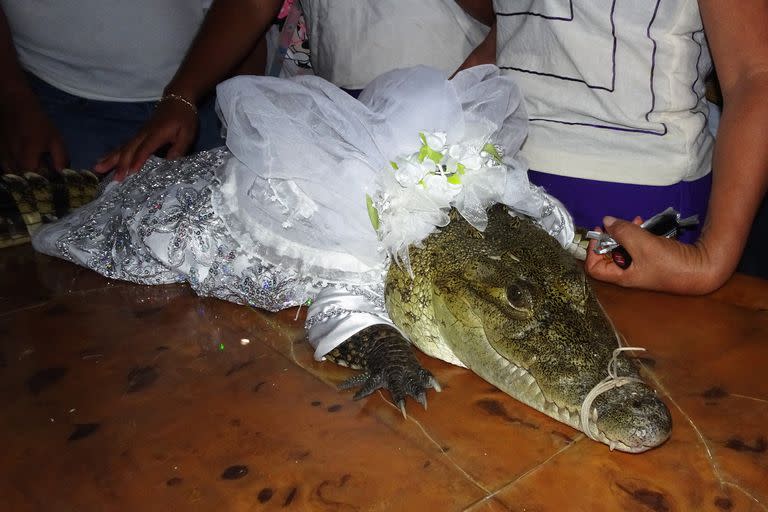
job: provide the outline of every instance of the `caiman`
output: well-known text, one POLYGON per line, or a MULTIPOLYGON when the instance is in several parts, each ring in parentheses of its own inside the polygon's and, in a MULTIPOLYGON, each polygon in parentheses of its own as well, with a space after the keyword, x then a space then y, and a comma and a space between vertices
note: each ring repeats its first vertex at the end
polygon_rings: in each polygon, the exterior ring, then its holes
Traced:
MULTIPOLYGON (((399 264, 391 264, 386 279, 385 300, 388 313, 395 324, 426 354, 466 367, 516 399, 616 449, 636 453, 658 446, 670 436, 671 418, 668 409, 652 388, 641 381, 637 364, 621 350, 618 335, 598 301, 579 263, 552 237, 527 218, 510 215, 502 205, 490 208, 487 230, 479 232, 453 210, 450 223, 429 236, 420 247, 410 248, 411 272, 399 264)), ((425 404, 425 390, 439 387, 435 379, 419 364, 403 336, 390 327, 374 326, 360 332, 328 355, 333 361, 366 370, 342 386, 362 385, 355 398, 363 397, 382 387, 388 388, 401 409, 408 394, 425 404)))

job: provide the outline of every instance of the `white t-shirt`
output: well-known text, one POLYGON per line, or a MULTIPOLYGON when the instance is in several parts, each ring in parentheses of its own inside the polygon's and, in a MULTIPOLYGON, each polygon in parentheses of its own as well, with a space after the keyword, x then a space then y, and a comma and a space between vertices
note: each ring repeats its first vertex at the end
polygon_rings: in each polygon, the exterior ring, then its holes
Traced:
POLYGON ((201 23, 211 0, 0 0, 10 25, 19 60, 25 69, 59 89, 84 98, 112 101, 151 101, 159 98, 166 83, 172 78, 201 23))
POLYGON ((308 27, 312 65, 315 73, 338 86, 350 89, 362 89, 375 77, 390 70, 424 64, 449 72, 454 72, 475 46, 481 42, 487 32, 487 28, 469 16, 452 0, 301 0, 308 27))
POLYGON ((530 119, 529 136, 522 151, 533 170, 574 177, 616 182, 652 185, 667 185, 704 176, 710 170, 713 138, 707 127, 704 77, 712 67, 697 2, 688 0, 619 1, 615 0, 494 0, 497 17, 497 61, 499 66, 515 76, 523 91, 530 119))

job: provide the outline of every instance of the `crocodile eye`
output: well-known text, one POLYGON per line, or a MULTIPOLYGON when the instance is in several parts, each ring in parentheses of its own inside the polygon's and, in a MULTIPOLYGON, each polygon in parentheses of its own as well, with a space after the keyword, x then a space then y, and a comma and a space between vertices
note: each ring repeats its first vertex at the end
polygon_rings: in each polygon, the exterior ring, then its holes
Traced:
POLYGON ((518 284, 511 284, 506 291, 506 296, 510 306, 517 310, 526 311, 530 309, 530 305, 528 295, 525 289, 518 284))

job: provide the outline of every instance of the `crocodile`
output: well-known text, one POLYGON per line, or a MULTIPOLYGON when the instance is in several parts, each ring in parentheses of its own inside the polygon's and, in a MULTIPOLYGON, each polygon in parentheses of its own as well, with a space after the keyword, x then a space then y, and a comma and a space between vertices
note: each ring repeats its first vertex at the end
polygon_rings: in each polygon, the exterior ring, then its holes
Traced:
MULTIPOLYGON (((403 265, 391 264, 385 282, 385 304, 391 320, 424 353, 468 368, 507 394, 551 417, 584 432, 592 438, 623 452, 639 453, 662 444, 671 434, 671 416, 666 406, 653 389, 641 380, 638 363, 620 347, 619 337, 595 295, 579 263, 556 240, 528 218, 511 215, 504 206, 497 205, 488 211, 488 227, 481 233, 453 210, 450 223, 429 236, 420 246, 410 248, 410 269, 403 265)), ((426 392, 430 387, 439 390, 439 383, 419 363, 405 337, 390 326, 372 326, 352 337, 328 355, 336 363, 363 369, 363 373, 342 384, 342 388, 362 386, 354 398, 361 398, 380 388, 387 388, 404 412, 404 398, 409 395, 426 406, 426 392)))

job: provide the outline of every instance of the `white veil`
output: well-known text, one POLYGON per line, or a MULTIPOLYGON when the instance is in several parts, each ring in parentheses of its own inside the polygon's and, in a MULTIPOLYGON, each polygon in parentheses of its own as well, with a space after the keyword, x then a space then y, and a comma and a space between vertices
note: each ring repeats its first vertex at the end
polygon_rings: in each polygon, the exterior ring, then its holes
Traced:
MULTIPOLYGON (((532 194, 524 169, 515 157, 526 135, 527 120, 519 89, 493 65, 466 69, 451 80, 442 72, 425 66, 394 71, 375 79, 361 94, 359 101, 319 77, 309 76, 288 80, 259 77, 238 77, 221 84, 217 90, 220 111, 227 130, 227 145, 235 157, 218 173, 223 186, 214 192, 214 205, 234 236, 268 263, 333 283, 364 284, 380 279, 386 264, 386 254, 380 246, 366 210, 366 194, 374 195, 379 173, 391 169, 389 163, 399 155, 419 150, 419 132, 445 132, 449 142, 488 137, 502 150, 509 169, 501 190, 486 190, 481 194, 539 219, 545 202, 539 194, 532 194)), ((485 205, 466 204, 467 215, 483 218, 485 205)), ((486 186, 498 186, 497 180, 486 186)))

